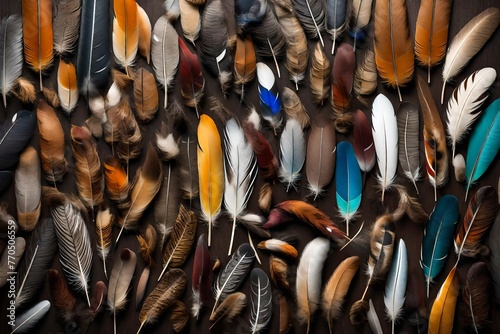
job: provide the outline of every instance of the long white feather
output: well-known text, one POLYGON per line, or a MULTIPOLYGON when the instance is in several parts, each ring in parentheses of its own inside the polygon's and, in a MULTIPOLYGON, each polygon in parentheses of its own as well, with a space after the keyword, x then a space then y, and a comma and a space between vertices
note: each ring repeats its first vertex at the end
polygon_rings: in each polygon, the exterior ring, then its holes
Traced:
POLYGON ((301 177, 300 172, 305 161, 306 153, 306 143, 304 134, 300 123, 295 119, 289 119, 287 122, 280 139, 280 158, 281 166, 279 172, 280 181, 285 184, 287 192, 292 187, 296 188, 296 183, 301 177))
POLYGON ((372 131, 377 158, 379 173, 377 176, 378 182, 382 190, 382 202, 384 199, 384 194, 386 190, 390 188, 395 179, 398 159, 398 130, 396 117, 393 106, 388 98, 380 93, 375 99, 372 106, 372 131))
POLYGON ((491 7, 476 16, 467 23, 453 39, 449 45, 444 63, 442 75, 443 79, 443 85, 441 97, 441 104, 443 104, 445 87, 447 82, 459 73, 462 69, 476 53, 480 50, 495 31, 500 21, 500 8, 491 7))
POLYGON ((496 70, 490 67, 487 67, 473 73, 460 84, 454 91, 448 102, 447 111, 447 130, 448 138, 452 146, 452 157, 455 156, 456 145, 463 139, 473 122, 477 119, 481 112, 479 109, 488 96, 487 91, 496 79, 496 70))
POLYGON ((405 300, 408 270, 408 266, 407 251, 405 243, 403 239, 400 239, 398 249, 394 256, 391 268, 388 274, 385 289, 384 298, 384 302, 386 309, 386 313, 392 324, 392 333, 394 333, 395 322, 400 318, 405 300))
POLYGON ((320 303, 321 289, 321 279, 323 267, 330 247, 330 242, 324 238, 319 237, 310 241, 305 247, 302 254, 297 271, 296 282, 296 297, 298 309, 297 315, 300 322, 307 322, 309 327, 312 315, 317 309, 320 303))
POLYGON ((11 333, 25 333, 32 332, 33 327, 41 320, 50 309, 51 303, 47 300, 43 300, 32 307, 26 311, 22 314, 16 317, 15 321, 15 325, 11 333))
POLYGON ((13 15, 3 18, 0 24, 0 89, 3 99, 4 106, 6 107, 6 97, 16 81, 22 73, 23 55, 23 47, 22 36, 23 32, 22 27, 22 20, 20 15, 13 15))
POLYGON ((257 167, 252 147, 246 140, 243 130, 234 117, 227 121, 224 132, 225 156, 225 177, 224 200, 225 207, 233 222, 231 238, 228 255, 232 254, 232 248, 237 219, 239 219, 243 214, 253 190, 253 187, 257 172, 257 167))

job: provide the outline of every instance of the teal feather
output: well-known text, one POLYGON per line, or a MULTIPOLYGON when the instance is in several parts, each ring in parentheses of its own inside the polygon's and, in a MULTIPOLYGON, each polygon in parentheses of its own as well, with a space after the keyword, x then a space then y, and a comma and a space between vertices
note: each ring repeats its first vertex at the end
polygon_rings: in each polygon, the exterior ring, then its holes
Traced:
POLYGON ((470 138, 467 154, 466 165, 466 200, 470 186, 483 175, 494 159, 500 148, 500 99, 497 99, 486 108, 473 131, 470 138))
POLYGON ((362 183, 361 172, 352 145, 348 142, 340 142, 337 146, 337 158, 335 176, 337 205, 341 215, 346 221, 346 230, 348 236, 349 234, 349 221, 352 220, 360 206, 362 195, 362 183))
POLYGON ((459 217, 458 199, 452 195, 446 195, 438 200, 426 226, 422 243, 420 264, 426 277, 427 291, 427 295, 429 295, 429 287, 431 282, 439 273, 443 269, 448 254, 453 242, 455 227, 459 217))

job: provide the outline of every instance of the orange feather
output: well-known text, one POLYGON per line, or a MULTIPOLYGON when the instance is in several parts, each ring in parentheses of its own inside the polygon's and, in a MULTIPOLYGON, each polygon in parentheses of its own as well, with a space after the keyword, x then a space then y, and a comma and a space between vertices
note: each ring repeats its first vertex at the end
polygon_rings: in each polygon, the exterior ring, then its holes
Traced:
POLYGON ((115 16, 113 22, 113 51, 117 63, 127 69, 128 67, 133 65, 138 49, 139 36, 138 13, 137 5, 135 0, 114 0, 114 10, 115 16))
POLYGON ((387 84, 398 90, 399 98, 401 102, 400 88, 411 80, 414 72, 414 54, 407 19, 406 0, 380 0, 376 1, 374 31, 375 35, 374 44, 375 58, 378 72, 383 81, 387 84))
POLYGON ((111 200, 115 203, 116 207, 120 210, 124 210, 128 208, 129 202, 129 198, 128 194, 130 189, 130 185, 128 180, 128 176, 125 169, 121 164, 119 160, 115 157, 110 157, 105 160, 103 164, 104 168, 105 182, 108 195, 111 200))
POLYGON ((24 53, 26 61, 35 72, 39 73, 40 81, 40 90, 43 90, 42 77, 42 72, 46 70, 52 64, 53 58, 53 39, 52 16, 52 0, 22 0, 23 35, 24 45, 24 53))
POLYGON ((69 116, 75 107, 78 101, 79 94, 77 85, 76 70, 74 65, 70 62, 66 62, 65 60, 61 59, 59 63, 57 82, 58 82, 58 94, 61 106, 69 116))
POLYGON ((241 97, 240 101, 242 101, 244 97, 245 85, 253 80, 255 76, 256 70, 256 56, 253 42, 250 36, 248 34, 244 40, 239 36, 237 36, 236 43, 236 47, 234 59, 234 66, 236 91, 241 97))
POLYGON ((141 6, 137 3, 137 10, 138 30, 139 28, 138 37, 138 49, 140 54, 146 58, 148 65, 150 61, 151 38, 152 30, 151 23, 147 14, 141 6))
POLYGON ((428 333, 431 334, 439 334, 452 333, 456 303, 459 291, 459 281, 457 276, 455 275, 456 271, 456 267, 453 267, 447 277, 440 289, 435 299, 429 316, 428 333))

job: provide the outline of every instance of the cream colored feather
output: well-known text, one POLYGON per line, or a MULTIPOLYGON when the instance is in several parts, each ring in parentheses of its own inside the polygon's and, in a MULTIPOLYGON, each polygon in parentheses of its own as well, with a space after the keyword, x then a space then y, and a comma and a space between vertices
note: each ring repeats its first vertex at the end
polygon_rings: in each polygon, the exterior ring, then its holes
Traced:
POLYGON ((180 21, 183 34, 185 38, 194 44, 199 35, 201 27, 201 18, 199 8, 190 3, 186 0, 179 0, 180 17, 180 21))
POLYGON ((41 174, 40 165, 37 152, 33 147, 29 146, 20 156, 19 163, 15 173, 15 189, 17 212, 17 221, 21 229, 25 231, 32 231, 38 222, 41 208, 41 174))

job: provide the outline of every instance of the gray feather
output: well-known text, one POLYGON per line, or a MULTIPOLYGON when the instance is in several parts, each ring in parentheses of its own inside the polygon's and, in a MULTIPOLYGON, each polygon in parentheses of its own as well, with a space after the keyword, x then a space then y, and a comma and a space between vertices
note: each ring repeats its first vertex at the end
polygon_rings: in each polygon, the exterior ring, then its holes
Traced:
POLYGON ((326 25, 327 29, 330 33, 334 30, 336 30, 338 34, 345 28, 346 24, 346 0, 327 0, 326 25))
POLYGON ((58 0, 53 3, 53 41, 54 49, 56 53, 61 55, 74 53, 76 47, 76 43, 79 35, 80 25, 81 0, 58 0))
POLYGON ((252 333, 260 333, 268 324, 272 315, 272 291, 269 278, 263 270, 259 268, 254 268, 251 272, 251 307, 251 314, 250 329, 252 333))
POLYGON ((317 0, 292 0, 292 4, 295 11, 296 15, 304 29, 309 38, 316 38, 320 37, 320 33, 324 30, 325 24, 325 13, 323 5, 321 1, 317 0))
POLYGON ((12 15, 2 19, 0 26, 0 91, 2 94, 5 107, 6 105, 6 97, 16 81, 20 76, 22 72, 23 55, 22 28, 22 20, 20 15, 12 15))
POLYGON ((47 299, 38 303, 22 314, 16 317, 15 321, 15 325, 11 333, 27 333, 32 332, 34 327, 45 315, 49 311, 51 304, 47 299))
POLYGON ((400 106, 397 113, 399 152, 399 161, 404 174, 414 185, 418 194, 418 189, 416 186, 415 182, 419 180, 420 176, 419 144, 419 113, 416 106, 409 102, 403 102, 400 106))
POLYGON ((286 40, 277 19, 268 5, 265 16, 260 23, 247 26, 246 32, 251 35, 255 48, 256 53, 258 57, 269 58, 275 57, 278 59, 285 55, 286 47, 286 40))
POLYGON ((289 119, 287 122, 280 139, 280 159, 281 165, 279 173, 280 181, 285 184, 287 192, 292 187, 296 188, 296 184, 301 177, 300 172, 304 164, 306 156, 306 142, 302 128, 298 121, 294 119, 289 119))

